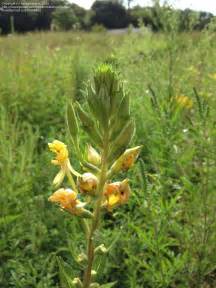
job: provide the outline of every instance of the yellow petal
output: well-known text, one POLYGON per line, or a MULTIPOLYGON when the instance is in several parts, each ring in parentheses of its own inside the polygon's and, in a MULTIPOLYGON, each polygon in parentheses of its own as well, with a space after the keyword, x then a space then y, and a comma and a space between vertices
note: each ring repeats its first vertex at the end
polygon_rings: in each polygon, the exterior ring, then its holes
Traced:
POLYGON ((62 182, 64 179, 65 175, 65 171, 62 169, 60 169, 60 170, 56 176, 55 177, 53 181, 53 185, 55 186, 59 186, 62 182))
POLYGON ((110 195, 108 199, 108 206, 112 207, 118 204, 118 203, 120 199, 119 195, 113 195, 115 194, 111 195, 110 195))
POLYGON ((70 172, 77 177, 80 177, 82 175, 76 171, 72 166, 70 163, 70 161, 68 160, 66 165, 70 172))

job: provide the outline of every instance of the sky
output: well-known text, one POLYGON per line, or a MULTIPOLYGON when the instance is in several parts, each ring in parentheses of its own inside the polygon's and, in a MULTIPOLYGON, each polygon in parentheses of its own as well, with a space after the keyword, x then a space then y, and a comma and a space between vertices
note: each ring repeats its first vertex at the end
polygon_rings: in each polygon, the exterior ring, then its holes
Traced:
MULTIPOLYGON (((182 9, 189 8, 200 11, 200 10, 213 13, 216 15, 216 0, 170 0, 169 3, 170 3, 174 6, 173 7, 182 9)), ((69 0, 70 2, 75 3, 85 8, 89 9, 94 1, 95 0, 69 0)), ((146 6, 147 5, 151 4, 151 1, 149 0, 133 0, 134 5, 146 6)))

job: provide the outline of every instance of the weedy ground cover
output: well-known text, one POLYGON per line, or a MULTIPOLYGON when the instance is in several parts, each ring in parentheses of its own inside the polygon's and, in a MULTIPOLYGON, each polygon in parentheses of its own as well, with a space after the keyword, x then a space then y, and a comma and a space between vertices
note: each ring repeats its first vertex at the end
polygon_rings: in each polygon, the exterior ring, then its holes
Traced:
MULTIPOLYGON (((174 34, 152 34, 146 31, 141 34, 119 35, 72 33, 40 33, 0 38, 0 173, 1 181, 0 194, 1 200, 0 287, 60 287, 57 259, 61 259, 72 278, 79 275, 80 267, 75 256, 82 251, 84 244, 79 222, 51 205, 47 199, 52 193, 51 181, 57 172, 50 168, 50 155, 46 144, 57 138, 64 142, 68 138, 65 123, 66 105, 72 99, 85 106, 86 81, 92 76, 92 70, 95 65, 102 62, 112 63, 121 73, 131 97, 131 111, 136 123, 136 136, 131 145, 144 145, 135 168, 128 172, 132 192, 129 203, 111 213, 107 213, 100 237, 107 248, 112 242, 112 248, 102 263, 98 272, 96 281, 102 283, 118 281, 116 287, 152 288, 179 287, 216 287, 216 223, 215 215, 216 203, 215 156, 216 132, 215 128, 216 48, 215 33, 209 30, 201 33, 174 34)), ((86 144, 87 137, 80 132, 81 145, 86 144)), ((74 145, 68 143, 69 153, 75 155, 74 145)), ((77 169, 78 161, 72 164, 77 169)))

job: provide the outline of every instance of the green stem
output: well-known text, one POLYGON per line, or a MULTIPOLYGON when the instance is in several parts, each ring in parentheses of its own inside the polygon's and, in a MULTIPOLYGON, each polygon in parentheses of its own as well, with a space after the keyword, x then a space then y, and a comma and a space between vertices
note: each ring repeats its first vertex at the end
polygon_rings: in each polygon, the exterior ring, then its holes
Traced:
POLYGON ((107 138, 104 142, 104 148, 102 157, 101 170, 101 174, 100 172, 98 187, 97 192, 97 196, 98 198, 95 205, 92 223, 88 239, 87 248, 88 263, 87 266, 85 273, 84 272, 83 288, 89 288, 89 287, 91 283, 91 273, 94 260, 94 248, 95 250, 94 243, 94 234, 98 227, 100 219, 101 207, 103 199, 103 194, 104 186, 106 182, 107 178, 107 161, 108 147, 108 143, 107 138))
POLYGON ((73 190, 78 194, 78 191, 75 183, 73 177, 70 172, 71 171, 67 171, 66 174, 70 184, 73 190))

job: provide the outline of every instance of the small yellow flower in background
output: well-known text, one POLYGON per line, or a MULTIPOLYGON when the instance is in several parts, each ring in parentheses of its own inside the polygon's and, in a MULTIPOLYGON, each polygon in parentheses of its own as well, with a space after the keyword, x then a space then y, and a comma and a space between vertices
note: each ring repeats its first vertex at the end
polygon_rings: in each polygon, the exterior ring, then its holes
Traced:
POLYGON ((77 199, 77 194, 72 190, 68 188, 68 189, 61 188, 55 192, 49 197, 49 201, 54 203, 58 203, 62 209, 63 209, 75 215, 81 215, 84 211, 83 207, 85 206, 85 203, 83 203, 77 199))
POLYGON ((184 95, 179 95, 181 96, 176 96, 175 99, 177 105, 182 108, 191 109, 193 106, 193 101, 188 97, 184 95))
POLYGON ((120 171, 126 171, 133 166, 138 157, 141 150, 142 146, 136 146, 136 147, 128 149, 115 161, 111 168, 112 173, 117 173, 120 171))
POLYGON ((209 74, 209 77, 214 80, 216 80, 216 73, 212 73, 214 74, 209 74))
POLYGON ((54 152, 56 155, 55 159, 54 159, 50 162, 55 165, 60 166, 61 168, 59 172, 55 177, 53 181, 53 185, 55 186, 59 186, 62 182, 67 172, 70 172, 77 176, 80 176, 80 174, 74 170, 70 163, 68 156, 69 156, 68 150, 66 145, 62 142, 58 140, 54 140, 52 143, 48 143, 48 148, 49 146, 50 151, 54 152))
POLYGON ((96 176, 91 173, 85 173, 79 177, 78 178, 78 187, 81 193, 85 193, 91 195, 95 195, 98 183, 98 180, 96 176))
POLYGON ((88 162, 96 166, 99 166, 101 163, 101 157, 99 153, 90 145, 88 145, 87 152, 87 158, 88 162))
POLYGON ((199 71, 196 67, 192 65, 193 66, 188 67, 187 70, 193 74, 195 75, 199 73, 199 71))
POLYGON ((131 192, 130 191, 129 183, 128 179, 126 179, 121 182, 116 182, 108 184, 106 184, 104 192, 104 196, 106 197, 106 200, 103 205, 104 206, 109 210, 111 210, 115 207, 127 203, 131 192))

